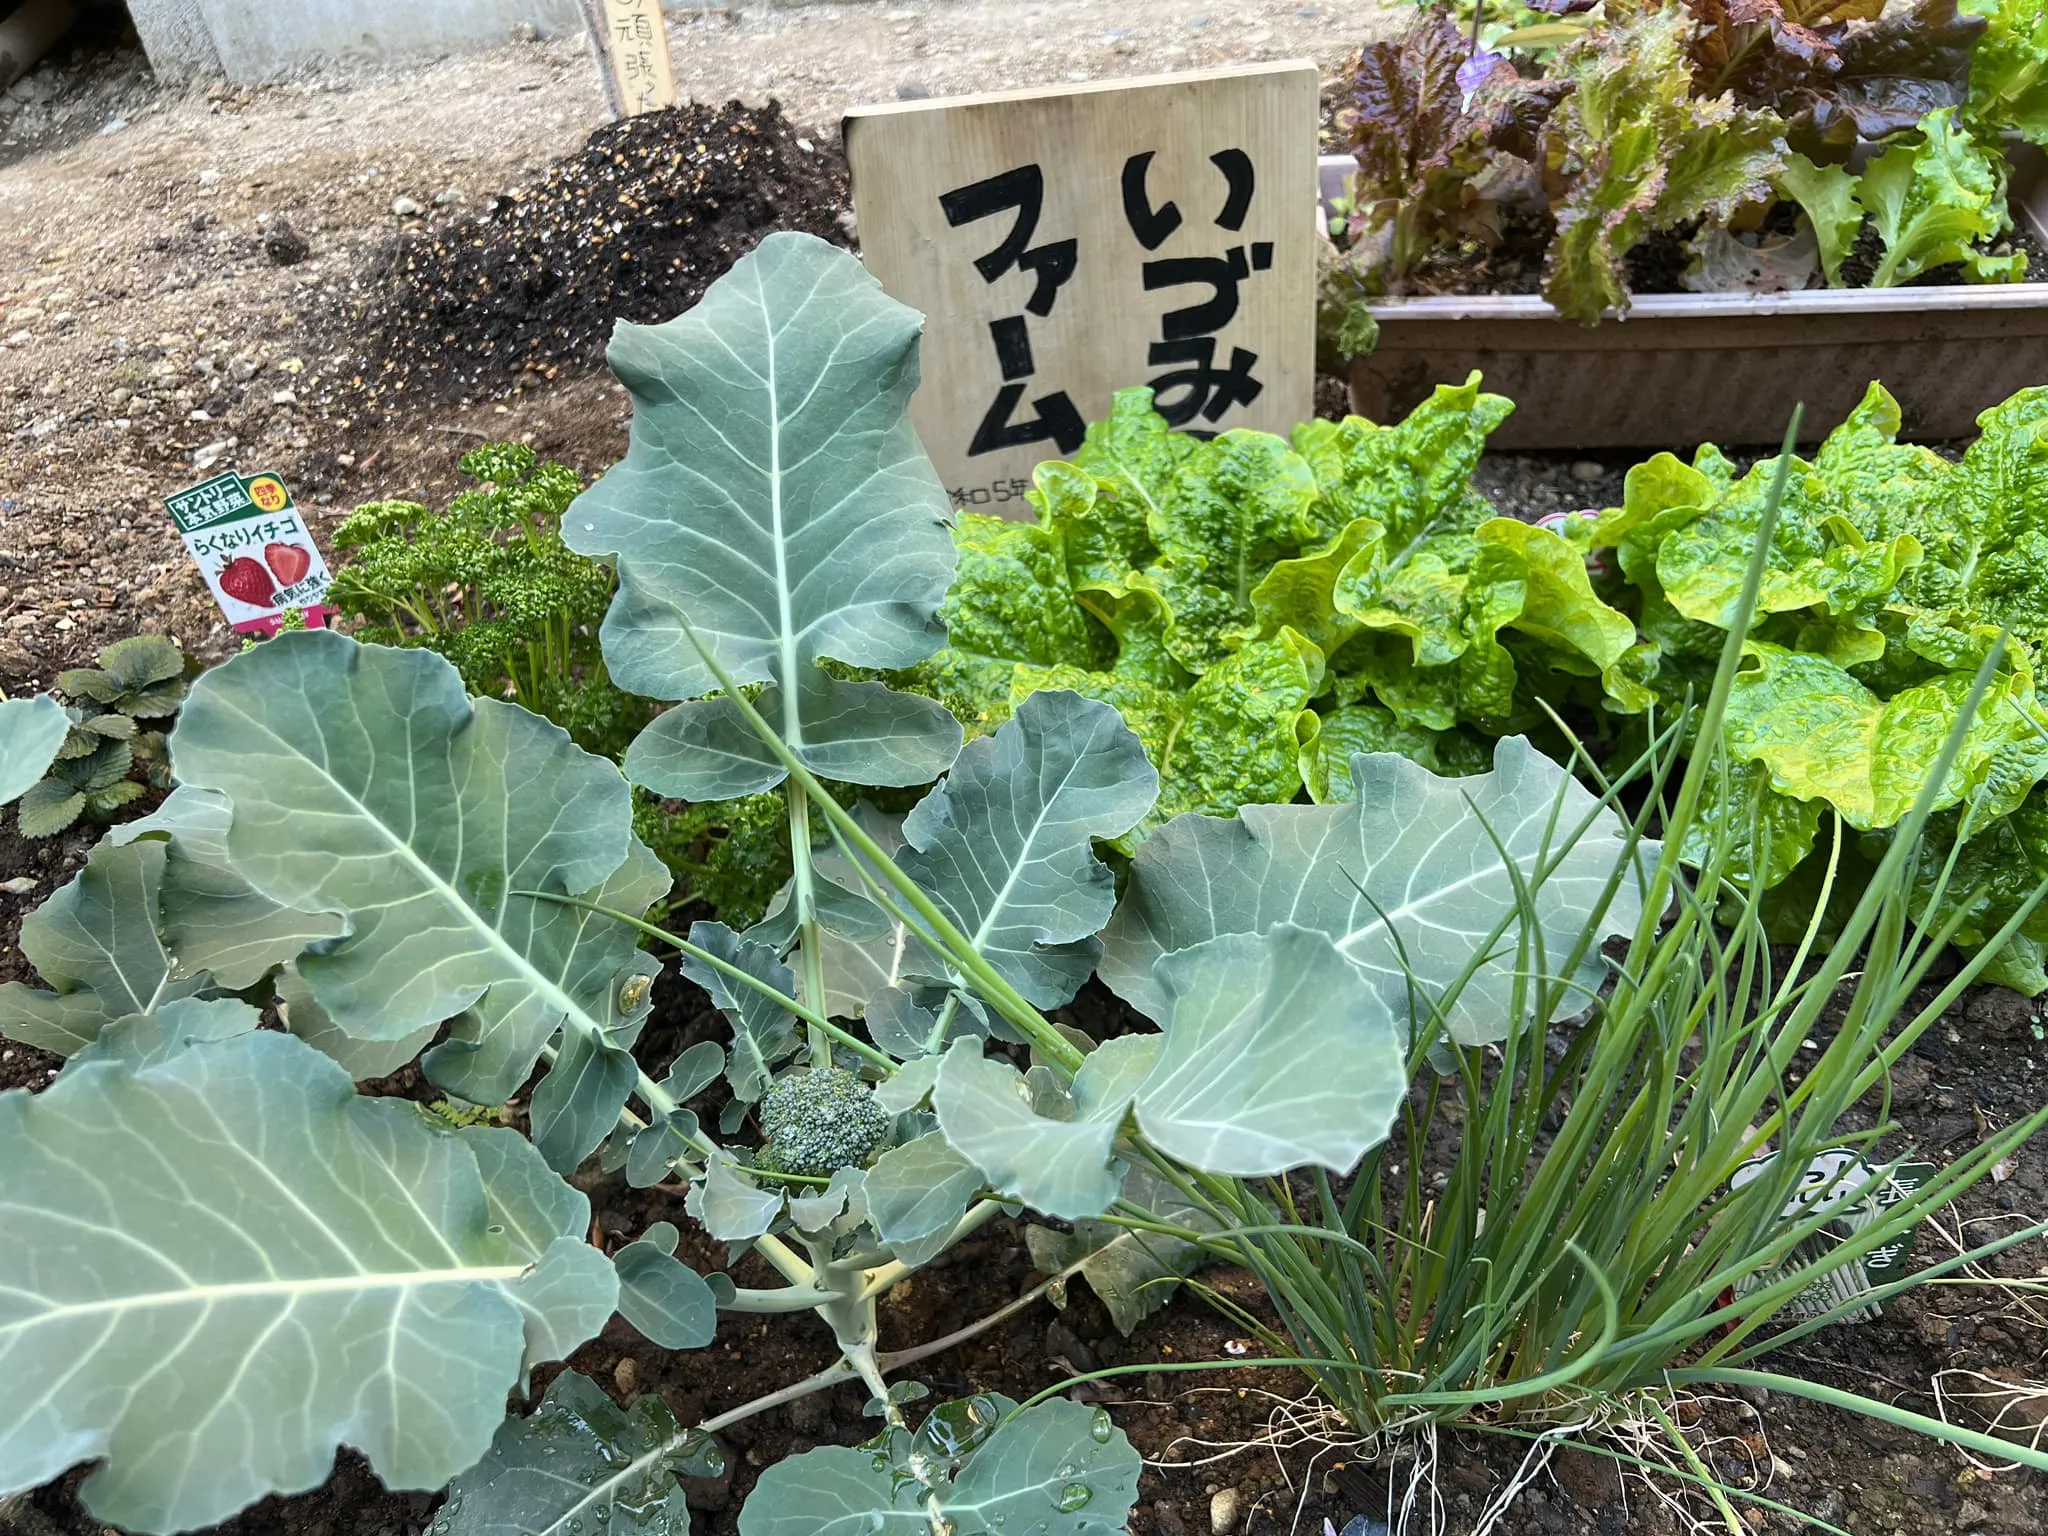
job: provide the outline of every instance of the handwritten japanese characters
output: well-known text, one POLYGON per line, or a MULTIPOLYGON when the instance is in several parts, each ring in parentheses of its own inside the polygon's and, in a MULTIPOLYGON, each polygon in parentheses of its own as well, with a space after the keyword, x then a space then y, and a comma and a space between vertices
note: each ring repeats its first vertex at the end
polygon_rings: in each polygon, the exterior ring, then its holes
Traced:
POLYGON ((675 106, 677 95, 660 0, 580 0, 586 21, 600 58, 609 103, 615 117, 632 116, 675 106))
POLYGON ((958 507, 1028 518, 1031 466, 1073 452, 1118 387, 1149 384, 1158 410, 1177 427, 1211 433, 1242 425, 1280 431, 1310 413, 1313 376, 1313 258, 1317 74, 1310 64, 1279 64, 1078 87, 859 109, 844 124, 864 261, 892 295, 927 314, 922 381, 912 416, 958 507))
POLYGON ((225 617, 236 631, 274 635, 287 608, 301 609, 310 627, 321 627, 327 615, 322 603, 332 577, 280 476, 268 473, 245 477, 230 471, 167 497, 165 504, 225 617))

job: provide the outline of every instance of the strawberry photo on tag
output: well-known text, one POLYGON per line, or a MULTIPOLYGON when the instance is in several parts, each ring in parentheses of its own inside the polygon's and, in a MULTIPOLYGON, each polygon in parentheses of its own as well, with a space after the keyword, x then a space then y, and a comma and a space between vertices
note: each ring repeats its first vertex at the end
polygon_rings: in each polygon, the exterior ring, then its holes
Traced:
POLYGON ((286 609, 299 609, 309 627, 324 627, 330 612, 321 604, 331 580, 324 560, 280 477, 270 472, 249 476, 228 472, 166 498, 166 506, 229 624, 237 631, 268 636, 277 632, 286 609))

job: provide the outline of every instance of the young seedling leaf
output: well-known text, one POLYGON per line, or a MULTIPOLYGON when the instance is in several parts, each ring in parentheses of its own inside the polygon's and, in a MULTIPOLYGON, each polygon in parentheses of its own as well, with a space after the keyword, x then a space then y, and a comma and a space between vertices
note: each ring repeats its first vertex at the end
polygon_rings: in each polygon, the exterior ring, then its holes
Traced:
POLYGON ((657 718, 627 754, 628 775, 662 794, 699 801, 770 789, 785 775, 728 699, 705 699, 721 686, 683 622, 738 684, 769 683, 756 705, 809 769, 840 782, 909 786, 937 777, 960 747, 959 726, 933 702, 827 676, 825 659, 865 668, 905 668, 933 652, 943 636, 935 618, 955 564, 944 492, 909 423, 908 404, 917 383, 918 314, 886 296, 853 256, 807 234, 777 233, 760 242, 687 313, 661 326, 619 325, 607 356, 636 401, 628 456, 574 503, 563 519, 565 541, 579 552, 616 558, 621 588, 603 627, 604 656, 618 685, 648 697, 689 701, 657 718))
POLYGON ((510 1133, 489 1133, 488 1161, 475 1134, 438 1132, 403 1101, 357 1098, 345 1072, 298 1040, 257 1031, 179 1053, 139 1070, 107 1060, 68 1071, 43 1094, 0 1094, 0 1297, 0 1373, 11 1387, 0 1407, 0 1494, 38 1485, 86 1458, 103 1462, 79 1491, 95 1518, 138 1532, 177 1531, 214 1523, 268 1492, 309 1489, 327 1478, 337 1445, 355 1445, 389 1487, 434 1488, 484 1455, 536 1329, 570 1348, 594 1331, 617 1297, 609 1264, 582 1240, 589 1207, 510 1133), (544 1208, 528 1192, 538 1178, 557 1191, 544 1208))

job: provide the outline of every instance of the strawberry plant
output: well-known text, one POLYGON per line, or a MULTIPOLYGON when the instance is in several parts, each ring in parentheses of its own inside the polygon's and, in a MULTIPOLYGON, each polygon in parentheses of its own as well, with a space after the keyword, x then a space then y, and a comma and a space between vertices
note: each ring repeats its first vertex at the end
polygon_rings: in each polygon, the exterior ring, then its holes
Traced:
MULTIPOLYGON (((57 677, 57 692, 71 702, 63 707, 66 730, 39 778, 18 792, 18 824, 24 836, 42 838, 61 832, 84 815, 103 821, 147 792, 148 781, 164 786, 164 733, 145 725, 174 717, 185 695, 192 666, 174 642, 157 635, 141 635, 115 642, 100 653, 97 667, 67 669, 57 677)), ((34 718, 41 727, 52 718, 42 711, 34 718)), ((0 796, 0 805, 16 796, 0 796)))

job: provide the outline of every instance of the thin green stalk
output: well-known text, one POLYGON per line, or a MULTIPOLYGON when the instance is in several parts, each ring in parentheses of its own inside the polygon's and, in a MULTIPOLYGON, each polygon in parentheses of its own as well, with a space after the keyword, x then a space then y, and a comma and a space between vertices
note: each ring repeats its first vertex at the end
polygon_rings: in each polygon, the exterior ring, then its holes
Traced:
POLYGON ((806 1022, 811 1066, 818 1068, 831 1066, 831 1032, 821 1026, 826 996, 813 867, 808 798, 793 784, 786 787, 790 843, 793 865, 791 896, 803 966, 804 996, 812 1011, 806 1022))

